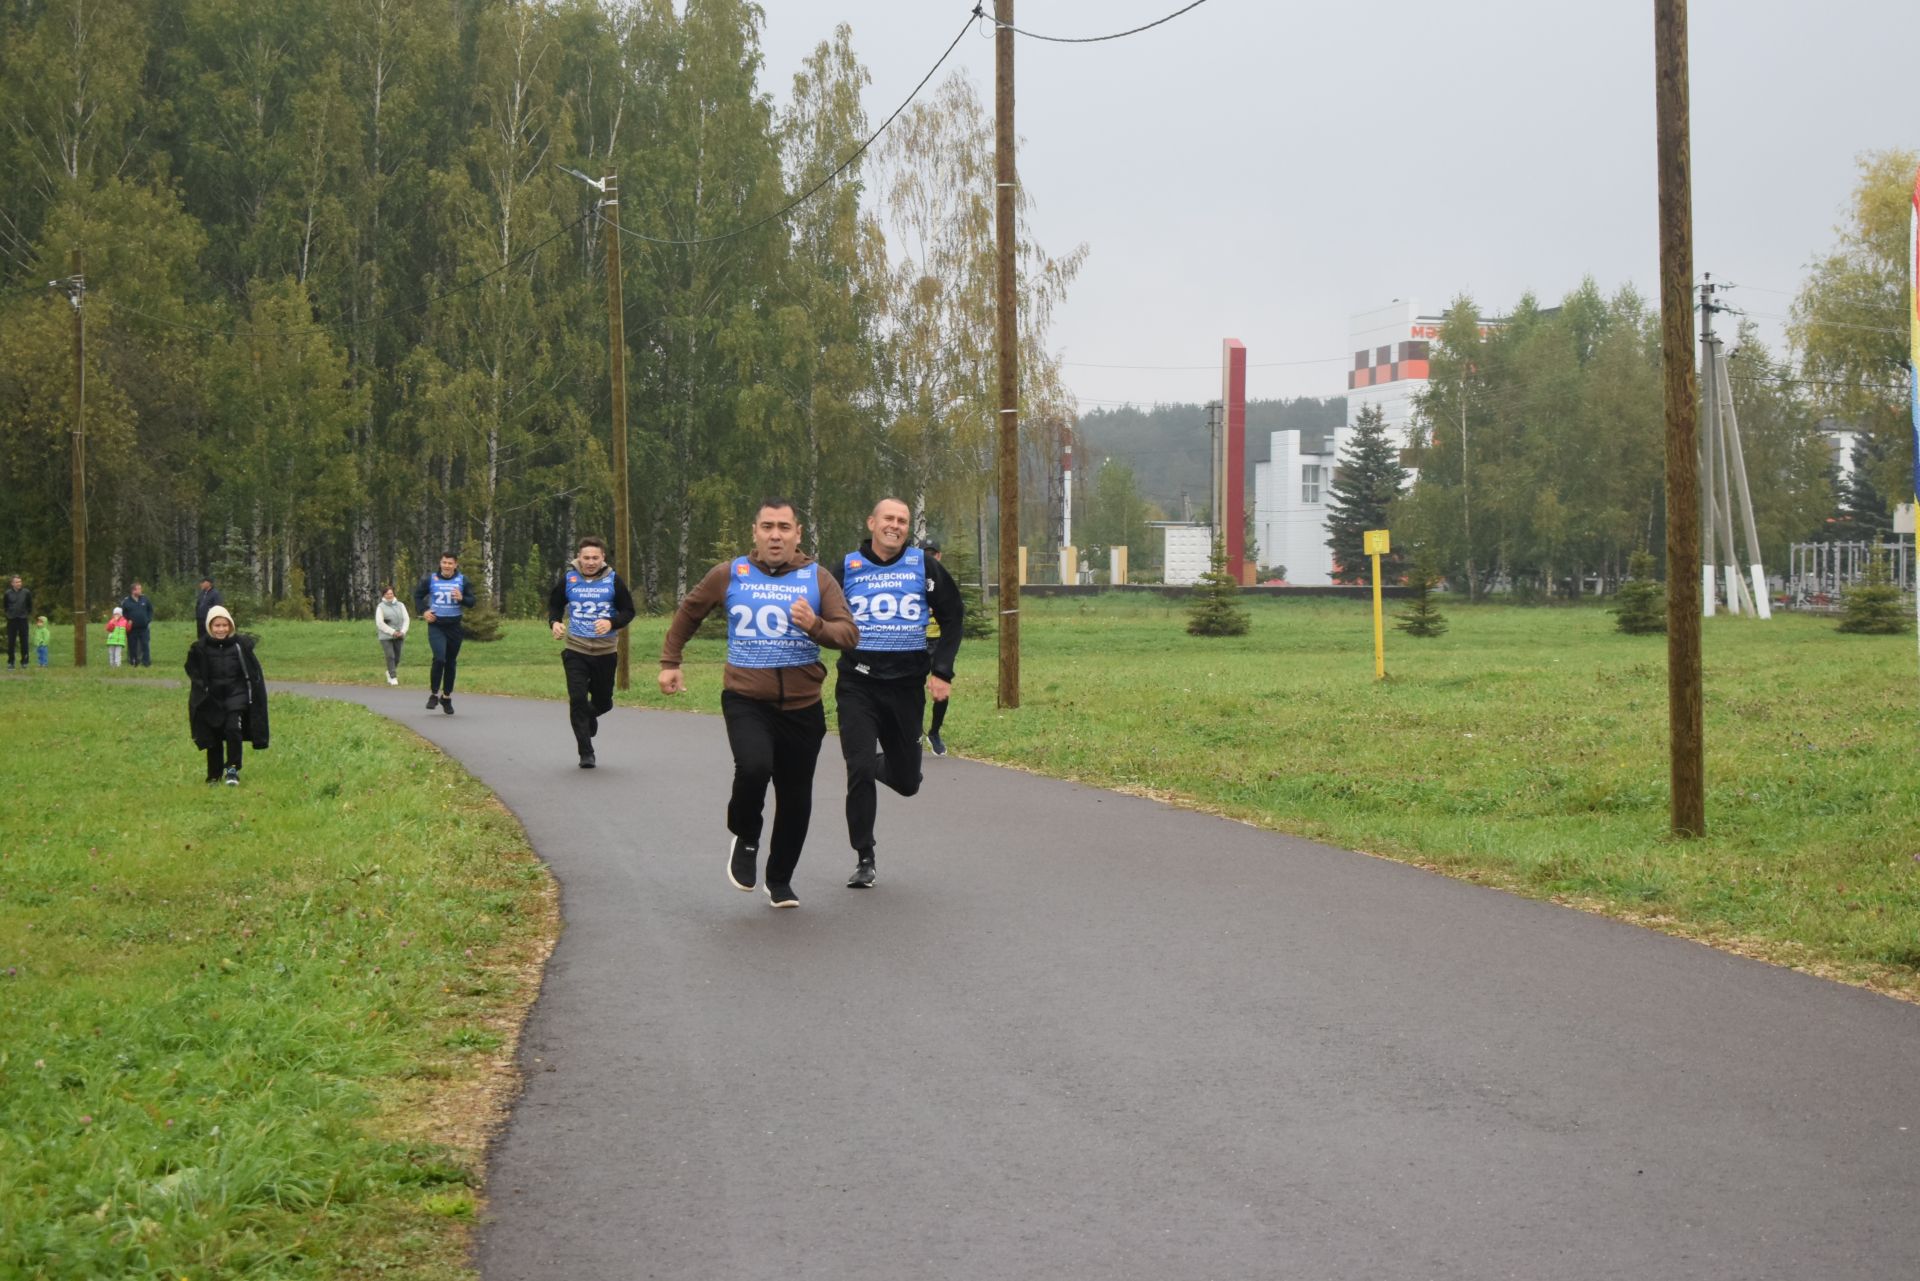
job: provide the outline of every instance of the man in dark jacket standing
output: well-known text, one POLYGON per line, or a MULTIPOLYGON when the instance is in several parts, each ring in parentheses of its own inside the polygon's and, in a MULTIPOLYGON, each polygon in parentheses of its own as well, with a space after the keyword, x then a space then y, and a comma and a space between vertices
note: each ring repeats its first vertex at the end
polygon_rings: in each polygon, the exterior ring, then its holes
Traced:
POLYGON ((151 667, 150 634, 149 630, 153 617, 152 599, 145 595, 142 583, 136 581, 131 584, 129 594, 119 603, 123 616, 129 621, 127 662, 134 667, 151 667))
POLYGON ((964 602, 958 587, 944 567, 921 547, 908 546, 911 510, 897 498, 880 499, 867 519, 870 538, 840 562, 837 574, 860 632, 859 648, 841 654, 837 664, 836 705, 839 735, 847 770, 846 817, 858 864, 847 886, 866 889, 874 885, 877 785, 883 784, 904 798, 916 795, 922 780, 920 744, 926 697, 930 690, 937 701, 948 697, 964 620, 964 602), (929 645, 928 620, 938 623, 940 637, 929 645))
POLYGON ((198 639, 203 640, 207 638, 206 621, 210 610, 217 606, 224 606, 224 599, 209 576, 204 576, 200 581, 195 607, 198 639))
POLYGON ((569 701, 570 717, 582 769, 596 768, 592 739, 597 733, 599 716, 611 710, 618 663, 618 632, 632 622, 635 612, 629 589, 606 561, 604 541, 594 536, 580 539, 574 564, 559 576, 549 596, 549 620, 554 639, 566 642, 562 656, 569 701))
POLYGON ((15 667, 15 643, 18 639, 19 667, 26 668, 29 661, 29 630, 32 619, 33 593, 25 587, 22 576, 14 575, 4 595, 4 607, 7 637, 7 665, 10 671, 15 667))

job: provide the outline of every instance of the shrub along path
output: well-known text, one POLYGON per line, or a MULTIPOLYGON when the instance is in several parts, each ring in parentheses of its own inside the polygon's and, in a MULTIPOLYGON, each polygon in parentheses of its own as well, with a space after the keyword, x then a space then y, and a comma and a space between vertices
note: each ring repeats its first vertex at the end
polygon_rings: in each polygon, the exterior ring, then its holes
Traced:
POLYGON ((305 687, 388 714, 443 747, 510 805, 559 879, 566 926, 521 1046, 528 1087, 493 1155, 481 1264, 489 1279, 1217 1276, 1879 1278, 1920 1274, 1919 1008, 1594 916, 1189 811, 951 758, 929 761, 921 796, 881 801, 880 886, 849 892, 836 740, 824 749, 797 912, 727 887, 722 813, 731 767, 719 718, 622 708, 604 719, 597 772, 577 771, 560 704, 463 694, 456 717, 424 712, 417 689, 305 687))

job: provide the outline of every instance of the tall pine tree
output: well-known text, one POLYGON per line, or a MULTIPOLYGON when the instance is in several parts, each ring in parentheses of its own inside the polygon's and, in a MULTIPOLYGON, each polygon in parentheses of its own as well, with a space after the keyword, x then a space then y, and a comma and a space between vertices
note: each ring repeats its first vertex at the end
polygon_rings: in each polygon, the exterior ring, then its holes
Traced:
POLYGON ((1889 504, 1876 485, 1874 478, 1888 452, 1886 446, 1859 433, 1852 449, 1850 473, 1839 478, 1836 483, 1838 515, 1827 524, 1826 534, 1835 540, 1878 543, 1892 534, 1892 516, 1889 504))
MULTIPOLYGON (((1364 583, 1371 579, 1371 558, 1362 553, 1363 535, 1366 530, 1386 528, 1387 506, 1407 488, 1407 470, 1401 462, 1398 448, 1386 435, 1384 418, 1378 406, 1370 405, 1362 409, 1329 489, 1327 544, 1333 553, 1333 578, 1340 583, 1364 583)), ((1397 551, 1381 558, 1381 573, 1386 581, 1397 581, 1405 571, 1405 560, 1397 551)))

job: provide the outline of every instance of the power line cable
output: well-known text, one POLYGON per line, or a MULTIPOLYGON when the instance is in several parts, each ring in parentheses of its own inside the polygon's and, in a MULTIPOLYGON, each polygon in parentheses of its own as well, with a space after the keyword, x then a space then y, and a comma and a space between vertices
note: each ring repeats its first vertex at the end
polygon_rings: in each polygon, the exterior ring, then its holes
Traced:
MULTIPOLYGON (((1738 314, 1792 323, 1801 323, 1813 327, 1837 328, 1896 335, 1904 335, 1906 331, 1898 328, 1864 325, 1821 318, 1809 318, 1804 321, 1796 317, 1774 313, 1739 311, 1738 314)), ((1732 308, 1720 307, 1721 311, 1732 311, 1732 308)))
MULTIPOLYGON (((1823 306, 1870 312, 1882 315, 1896 314, 1899 309, 1897 305, 1891 308, 1882 300, 1865 301, 1824 297, 1820 300, 1823 306)), ((1792 291, 1727 281, 1721 287, 1728 290, 1745 289, 1797 299, 1804 295, 1805 289, 1792 291)))
POLYGON ((952 42, 909 94, 879 126, 831 172, 780 210, 735 230, 711 236, 688 239, 674 239, 649 236, 626 228, 613 219, 603 217, 603 221, 621 234, 642 242, 664 246, 696 246, 720 242, 741 236, 782 218, 818 193, 840 176, 860 158, 917 96, 952 53, 981 14, 978 4, 952 42))
POLYGON ((1750 374, 1729 375, 1734 382, 1764 382, 1781 385, 1835 386, 1865 390, 1893 392, 1906 392, 1907 388, 1901 385, 1866 383, 1843 379, 1798 378, 1790 375, 1750 374))
MULTIPOLYGON (((421 311, 445 299, 471 290, 518 265, 549 245, 570 234, 587 219, 584 213, 543 241, 520 252, 499 266, 463 284, 434 295, 419 303, 358 320, 344 320, 273 330, 247 330, 251 338, 270 338, 364 327, 421 311)), ((160 317, 116 301, 113 306, 117 309, 164 326, 230 338, 239 335, 239 329, 223 329, 160 317)))
MULTIPOLYGON (((1062 37, 1045 35, 1025 30, 1011 24, 992 23, 997 28, 1003 26, 1021 36, 1046 42, 1079 44, 1094 43, 1114 40, 1141 33, 1166 23, 1200 6, 1207 0, 1193 0, 1189 4, 1163 17, 1135 28, 1106 35, 1087 37, 1062 37)), ((981 17, 985 16, 977 5, 976 14, 981 17)))

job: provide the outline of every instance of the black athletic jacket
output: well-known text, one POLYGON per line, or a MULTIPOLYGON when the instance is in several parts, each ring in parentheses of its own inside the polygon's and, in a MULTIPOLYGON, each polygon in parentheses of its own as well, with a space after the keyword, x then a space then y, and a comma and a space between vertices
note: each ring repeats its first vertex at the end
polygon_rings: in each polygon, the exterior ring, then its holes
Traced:
MULTIPOLYGON (((931 650, 887 651, 859 649, 843 652, 837 663, 838 672, 879 680, 924 679, 929 673, 951 682, 964 622, 964 602, 957 584, 939 561, 930 555, 926 556, 928 611, 941 630, 931 650)), ((869 539, 861 543, 858 553, 874 565, 893 565, 906 550, 887 560, 877 556, 869 539)), ((844 555, 824 566, 837 582, 842 578, 845 562, 844 555)))

